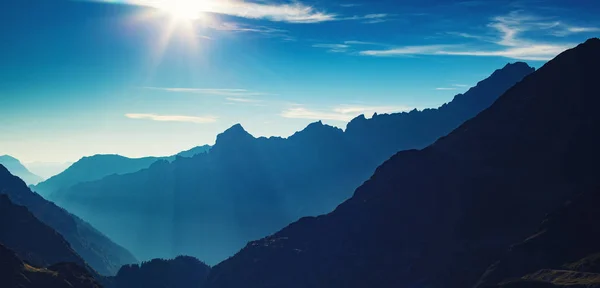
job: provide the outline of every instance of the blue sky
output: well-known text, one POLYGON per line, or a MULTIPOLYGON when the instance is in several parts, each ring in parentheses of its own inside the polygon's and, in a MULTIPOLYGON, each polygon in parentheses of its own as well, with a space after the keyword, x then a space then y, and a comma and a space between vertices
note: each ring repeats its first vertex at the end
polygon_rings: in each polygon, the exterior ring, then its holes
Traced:
POLYGON ((288 136, 317 119, 344 128, 347 121, 360 114, 384 113, 439 106, 508 62, 525 61, 537 68, 560 52, 600 33, 600 4, 595 1, 536 1, 346 0, 335 1, 233 0, 116 0, 94 1, 40 0, 6 0, 0 4, 0 154, 10 154, 24 161, 73 161, 83 156, 101 153, 116 153, 134 157, 171 154, 202 144, 213 144, 216 135, 236 123, 240 123, 255 136, 288 136))

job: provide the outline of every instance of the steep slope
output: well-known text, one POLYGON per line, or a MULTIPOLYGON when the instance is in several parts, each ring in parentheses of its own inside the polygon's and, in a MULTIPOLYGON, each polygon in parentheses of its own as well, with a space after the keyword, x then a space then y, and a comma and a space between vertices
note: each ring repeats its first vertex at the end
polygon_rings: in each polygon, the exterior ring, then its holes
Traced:
POLYGON ((62 236, 45 224, 41 222, 24 207, 13 204, 6 194, 0 194, 0 243, 14 251, 23 259, 29 263, 41 267, 45 267, 54 264, 64 262, 70 262, 75 263, 84 267, 86 263, 76 253, 62 236))
POLYGON ((374 115, 371 119, 367 119, 363 116, 355 118, 347 126, 347 136, 358 149, 365 148, 364 153, 368 154, 367 160, 371 161, 372 165, 378 166, 398 151, 424 148, 432 143, 440 137, 446 135, 463 123, 491 105, 502 94, 525 76, 535 71, 535 69, 522 62, 515 62, 495 71, 487 78, 483 80, 463 94, 456 95, 452 101, 436 109, 426 109, 422 111, 414 110, 410 112, 392 114, 374 115), (374 146, 378 149, 369 149, 374 146))
POLYGON ((7 155, 2 155, 4 156, 0 156, 0 165, 4 166, 15 175, 24 180, 27 185, 35 185, 44 180, 43 178, 30 172, 18 159, 12 157, 7 155))
POLYGON ((596 224, 600 218, 600 210, 598 206, 600 202, 600 191, 590 191, 578 196, 556 212, 550 214, 542 224, 538 232, 517 245, 512 246, 500 260, 489 268, 480 281, 477 287, 500 286, 511 287, 533 282, 555 287, 565 286, 569 283, 586 287, 593 285, 600 287, 600 226, 596 224))
POLYGON ((138 287, 153 288, 161 288, 165 287, 174 288, 202 288, 211 268, 194 257, 180 256, 170 260, 156 259, 146 262, 144 262, 140 265, 127 265, 122 267, 114 278, 114 288, 134 288, 138 287))
POLYGON ((0 273, 0 286, 5 287, 34 288, 42 287, 61 288, 99 288, 101 287, 86 270, 72 263, 61 263, 45 268, 39 268, 25 263, 12 251, 0 244, 0 273))
MULTIPOLYGON (((122 265, 138 262, 128 251, 114 243, 87 223, 38 195, 30 191, 22 180, 17 177, 12 175, 4 166, 0 165, 0 194, 6 194, 14 204, 25 206, 38 219, 58 232, 66 239, 77 253, 99 273, 105 275, 114 275, 122 265)), ((25 249, 22 251, 30 251, 30 249, 25 249)), ((32 240, 40 238, 34 237, 32 240)))
POLYGON ((379 167, 370 180, 356 190, 354 196, 328 215, 315 218, 305 218, 264 239, 250 243, 240 252, 212 269, 208 282, 210 288, 241 287, 329 287, 469 287, 474 285, 489 265, 499 259, 507 247, 522 240, 533 232, 548 213, 555 210, 577 193, 596 191, 600 184, 595 168, 600 158, 600 136, 596 133, 600 128, 599 99, 596 85, 600 64, 600 39, 590 39, 585 43, 563 53, 510 89, 489 108, 434 144, 420 151, 414 150, 401 152, 379 167))
POLYGON ((192 148, 189 150, 183 151, 173 156, 165 157, 156 157, 130 158, 118 155, 96 155, 83 158, 73 164, 61 173, 33 187, 33 190, 50 199, 53 199, 53 193, 62 189, 65 189, 77 184, 101 179, 107 176, 132 173, 147 168, 153 163, 159 160, 173 161, 178 157, 192 157, 198 154, 205 153, 210 150, 211 146, 205 145, 192 148))
POLYGON ((52 200, 91 223, 111 238, 127 247, 140 259, 167 258, 182 254, 195 256, 210 264, 215 264, 236 252, 250 240, 265 236, 304 216, 326 213, 351 196, 351 192, 370 176, 378 165, 398 151, 407 147, 416 148, 449 132, 463 121, 477 114, 507 89, 534 69, 522 63, 508 65, 442 108, 416 112, 377 116, 367 120, 354 120, 346 131, 317 122, 287 138, 255 138, 237 124, 216 137, 216 143, 209 153, 197 155, 192 158, 179 158, 171 163, 160 160, 147 169, 132 174, 111 176, 98 181, 83 183, 57 192, 52 200), (408 139, 403 139, 402 135, 414 130, 426 135, 418 143, 408 139), (440 129, 420 129, 438 125, 440 129))

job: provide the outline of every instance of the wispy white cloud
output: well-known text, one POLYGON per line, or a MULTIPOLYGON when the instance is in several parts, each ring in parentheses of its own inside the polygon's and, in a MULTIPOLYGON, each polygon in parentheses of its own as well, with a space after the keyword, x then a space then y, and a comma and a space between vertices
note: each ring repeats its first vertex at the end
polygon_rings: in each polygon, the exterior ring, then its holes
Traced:
POLYGON ((457 88, 455 87, 437 87, 439 88, 435 88, 435 90, 442 91, 457 90, 457 88))
POLYGON ((363 20, 363 23, 369 24, 373 24, 385 22, 389 20, 388 18, 389 14, 380 13, 378 14, 368 14, 359 16, 359 15, 352 16, 350 17, 340 18, 340 20, 363 20))
POLYGON ((287 33, 288 31, 280 29, 270 27, 262 26, 253 26, 245 24, 230 22, 222 22, 217 24, 212 24, 210 27, 216 30, 224 31, 245 32, 268 33, 287 33))
POLYGON ((266 37, 281 38, 287 41, 293 41, 297 40, 294 37, 290 36, 289 31, 272 27, 264 26, 259 26, 247 24, 231 22, 216 22, 208 24, 208 27, 218 31, 225 31, 243 33, 255 33, 260 34, 266 37))
POLYGON ((315 44, 311 46, 317 48, 326 48, 328 52, 339 53, 343 53, 348 51, 348 48, 351 46, 344 44, 315 44))
POLYGON ((299 119, 320 120, 326 120, 344 122, 348 122, 357 116, 362 114, 369 115, 376 113, 391 113, 396 112, 409 111, 410 107, 400 106, 368 106, 346 105, 341 105, 327 109, 311 109, 301 106, 297 106, 286 109, 281 114, 282 117, 299 119))
POLYGON ((367 45, 382 46, 386 46, 386 44, 385 44, 374 42, 362 41, 350 40, 348 41, 344 41, 343 43, 347 45, 367 45))
MULTIPOLYGON (((189 10, 189 14, 214 13, 252 19, 261 19, 279 22, 300 23, 316 23, 336 20, 338 15, 318 10, 313 7, 297 2, 290 4, 280 4, 261 2, 260 3, 241 0, 231 0, 227 1, 217 0, 204 0, 200 1, 186 0, 179 0, 180 9, 184 9, 189 10)), ((92 1, 114 3, 151 7, 165 10, 169 10, 179 3, 172 0, 89 0, 92 1)))
POLYGON ((456 46, 457 45, 423 45, 419 46, 407 46, 390 49, 382 50, 367 50, 359 52, 361 55, 372 56, 390 56, 428 55, 434 55, 449 48, 456 46))
POLYGON ((268 95, 264 93, 250 91, 245 89, 222 89, 200 88, 190 88, 168 87, 143 87, 141 88, 152 90, 156 90, 169 92, 180 93, 188 93, 206 95, 243 97, 246 96, 253 96, 268 95))
POLYGON ((362 4, 354 3, 349 3, 345 4, 340 4, 340 6, 346 8, 357 7, 362 6, 362 4))
POLYGON ((452 84, 452 86, 460 88, 464 88, 469 87, 469 85, 463 84, 452 84))
POLYGON ((217 121, 217 118, 212 116, 196 116, 174 115, 159 115, 155 114, 135 113, 129 113, 124 116, 131 119, 139 119, 156 121, 165 122, 184 122, 202 124, 213 123, 217 121))
POLYGON ((560 37, 564 37, 569 36, 574 34, 589 33, 593 33, 600 32, 600 27, 585 27, 571 26, 563 25, 560 30, 552 31, 550 34, 554 36, 560 37))
POLYGON ((227 97, 226 100, 229 101, 233 102, 248 103, 258 103, 263 102, 262 100, 249 98, 241 98, 231 97, 227 97))
MULTIPOLYGON (((491 49, 486 45, 477 44, 451 45, 437 44, 433 45, 411 46, 398 47, 390 49, 374 50, 367 50, 359 52, 362 55, 383 57, 388 56, 427 55, 450 55, 457 56, 502 57, 520 60, 529 60, 546 61, 551 59, 563 51, 574 46, 574 43, 551 42, 544 42, 535 40, 525 37, 526 32, 541 32, 557 31, 563 27, 562 23, 531 15, 524 14, 520 11, 515 11, 506 15, 494 17, 487 26, 497 35, 493 38, 486 35, 475 35, 464 33, 459 33, 453 32, 452 34, 466 38, 471 38, 481 40, 484 42, 491 42, 496 45, 496 49, 491 49)), ((585 31, 590 29, 581 29, 585 31)))

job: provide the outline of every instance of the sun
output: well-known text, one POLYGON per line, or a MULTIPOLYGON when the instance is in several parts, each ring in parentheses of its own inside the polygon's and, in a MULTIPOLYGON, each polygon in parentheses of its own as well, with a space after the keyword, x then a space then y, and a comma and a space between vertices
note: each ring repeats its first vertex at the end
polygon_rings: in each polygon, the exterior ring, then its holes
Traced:
POLYGON ((156 8, 157 8, 167 13, 172 17, 178 20, 182 20, 189 21, 197 20, 201 17, 204 6, 206 2, 202 0, 173 0, 169 1, 156 1, 159 2, 155 4, 156 8))

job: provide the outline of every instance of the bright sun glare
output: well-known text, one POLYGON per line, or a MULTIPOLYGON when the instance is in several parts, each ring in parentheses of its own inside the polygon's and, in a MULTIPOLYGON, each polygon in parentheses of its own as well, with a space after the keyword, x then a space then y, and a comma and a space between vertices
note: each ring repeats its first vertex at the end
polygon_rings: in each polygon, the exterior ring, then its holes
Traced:
POLYGON ((173 17, 180 20, 189 20, 189 21, 198 19, 201 16, 202 6, 205 1, 201 0, 172 0, 170 1, 157 1, 156 7, 168 13, 173 17))

